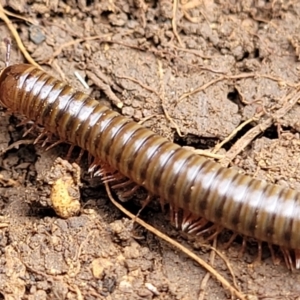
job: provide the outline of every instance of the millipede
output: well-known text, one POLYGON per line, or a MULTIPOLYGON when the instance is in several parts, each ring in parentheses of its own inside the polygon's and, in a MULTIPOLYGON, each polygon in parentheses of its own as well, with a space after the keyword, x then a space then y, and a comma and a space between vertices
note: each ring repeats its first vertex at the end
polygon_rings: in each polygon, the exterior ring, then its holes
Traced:
POLYGON ((0 104, 11 112, 20 115, 33 122, 33 126, 42 126, 45 134, 57 135, 59 141, 66 142, 85 150, 92 156, 97 164, 103 163, 137 185, 143 187, 152 195, 158 196, 163 203, 168 203, 177 218, 179 210, 184 212, 180 224, 181 228, 190 233, 194 232, 198 233, 206 226, 207 222, 212 222, 218 234, 220 228, 226 228, 237 234, 256 239, 258 243, 265 242, 271 245, 278 245, 281 249, 288 268, 300 268, 300 192, 276 185, 241 174, 233 169, 223 167, 218 163, 198 155, 190 150, 173 143, 103 105, 85 93, 76 90, 36 67, 26 64, 16 64, 3 68, 0 78, 0 104))

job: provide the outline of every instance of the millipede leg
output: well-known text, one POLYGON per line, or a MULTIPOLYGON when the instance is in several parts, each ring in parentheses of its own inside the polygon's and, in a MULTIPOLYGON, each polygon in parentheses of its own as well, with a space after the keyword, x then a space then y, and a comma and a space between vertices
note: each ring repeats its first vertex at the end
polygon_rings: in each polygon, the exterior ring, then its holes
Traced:
POLYGON ((81 149, 80 148, 80 152, 78 157, 75 162, 78 164, 79 164, 81 160, 83 155, 85 152, 85 150, 81 149))
POLYGON ((297 250, 294 250, 295 258, 295 265, 296 269, 300 269, 300 251, 299 249, 295 249, 297 250))
POLYGON ((93 159, 92 155, 88 152, 88 165, 91 165, 93 159))
POLYGON ((111 186, 112 189, 117 189, 124 188, 134 183, 133 182, 132 180, 126 180, 125 182, 119 183, 111 186))
POLYGON ((91 163, 90 164, 89 168, 88 169, 88 173, 93 173, 97 167, 98 168, 100 165, 100 161, 96 159, 93 159, 95 160, 91 163))
MULTIPOLYGON (((62 143, 65 143, 65 141, 59 140, 55 142, 46 148, 45 151, 48 151, 53 148, 62 143)), ((48 140, 48 137, 43 144, 42 146, 44 146, 48 140)))
MULTIPOLYGON (((46 145, 48 143, 51 141, 53 135, 52 134, 52 133, 47 132, 46 137, 46 138, 42 144, 43 149, 46 145)), ((47 148, 46 147, 46 151, 50 149, 55 146, 57 146, 52 144, 49 149, 47 148)))
POLYGON ((216 231, 211 235, 207 238, 206 237, 206 241, 210 241, 218 237, 218 236, 224 228, 220 226, 216 226, 216 231))
POLYGON ((48 134, 47 131, 43 130, 37 137, 34 141, 34 144, 36 144, 44 137, 48 134))
POLYGON ((120 174, 118 175, 119 174, 114 175, 110 174, 111 175, 103 175, 102 177, 102 181, 105 183, 110 183, 121 180, 122 179, 124 179, 124 176, 120 174))
POLYGON ((290 251, 287 249, 283 247, 280 247, 281 250, 283 254, 286 265, 288 268, 288 269, 292 270, 294 269, 293 264, 292 257, 291 259, 290 251))
POLYGON ((178 208, 176 206, 170 205, 170 221, 175 224, 175 228, 178 229, 179 229, 178 214, 178 208))
POLYGON ((145 198, 142 202, 142 206, 141 210, 145 208, 151 201, 153 196, 150 194, 148 194, 146 198, 146 200, 145 198))
POLYGON ((29 119, 25 119, 23 120, 19 123, 15 126, 17 127, 20 127, 25 125, 29 123, 31 121, 29 119))
POLYGON ((67 157, 66 155, 66 160, 69 160, 73 151, 75 146, 72 144, 71 144, 68 150, 67 157))
POLYGON ((242 246, 239 252, 238 257, 242 257, 245 252, 247 240, 247 237, 243 236, 242 246))
POLYGON ((119 198, 121 201, 125 201, 135 193, 140 187, 137 185, 136 184, 133 188, 127 191, 125 191, 118 193, 119 198))
POLYGON ((161 197, 159 201, 161 208, 162 212, 165 213, 165 207, 166 201, 162 198, 161 197))
POLYGON ((27 129, 23 135, 23 137, 27 136, 31 131, 37 127, 37 124, 35 123, 32 125, 31 126, 28 130, 27 129))
POLYGON ((258 241, 258 251, 256 259, 253 261, 252 265, 259 264, 261 264, 262 254, 262 242, 260 241, 258 241))
POLYGON ((275 254, 274 249, 272 244, 268 243, 268 246, 270 250, 273 264, 276 265, 278 265, 280 262, 280 258, 278 258, 275 254))
POLYGON ((197 222, 194 223, 189 227, 187 232, 191 234, 193 233, 197 233, 197 231, 198 231, 208 224, 210 222, 204 218, 200 218, 197 222))
MULTIPOLYGON (((106 164, 101 164, 101 168, 100 168, 96 171, 95 171, 94 175, 95 177, 100 176, 101 176, 103 181, 105 180, 105 179, 108 175, 112 175, 116 177, 115 178, 119 175, 116 174, 121 174, 115 170, 114 170, 106 164)), ((123 174, 121 178, 125 177, 123 176, 123 174)))
POLYGON ((206 233, 208 233, 215 230, 217 231, 219 226, 215 224, 214 224, 209 227, 199 232, 198 231, 196 235, 202 235, 206 233))
POLYGON ((183 218, 181 226, 181 230, 185 232, 194 221, 195 223, 195 218, 193 214, 187 211, 184 211, 183 218))
POLYGON ((145 200, 143 200, 143 203, 141 209, 138 211, 137 216, 139 216, 143 209, 149 204, 152 199, 152 195, 148 194, 145 200))
POLYGON ((238 233, 234 232, 236 233, 233 233, 229 240, 230 241, 228 241, 221 247, 225 250, 227 250, 236 238, 238 235, 238 233))

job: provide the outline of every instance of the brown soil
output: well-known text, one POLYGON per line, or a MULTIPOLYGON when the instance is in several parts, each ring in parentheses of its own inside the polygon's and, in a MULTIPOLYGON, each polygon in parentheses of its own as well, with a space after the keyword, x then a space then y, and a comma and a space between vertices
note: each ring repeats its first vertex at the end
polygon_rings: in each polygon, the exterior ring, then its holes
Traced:
MULTIPOLYGON (((85 90, 73 72, 78 72, 90 88, 86 91, 107 105, 158 133, 182 145, 209 150, 223 140, 243 122, 257 116, 220 150, 222 164, 226 164, 226 157, 234 147, 239 149, 232 157, 234 165, 252 176, 300 190, 299 151, 300 106, 296 104, 279 118, 273 117, 265 130, 251 139, 247 133, 287 104, 287 96, 296 89, 300 67, 300 1, 215 1, 125 0, 63 1, 1 0, 2 5, 8 11, 24 18, 9 15, 29 54, 48 72, 78 88, 85 90), (177 12, 173 14, 173 3, 178 3, 177 12), (243 143, 235 144, 240 137, 243 143)), ((82 187, 75 181, 78 175, 76 165, 61 167, 68 179, 58 183, 52 178, 57 157, 66 157, 68 146, 62 145, 47 151, 32 143, 36 133, 21 138, 27 127, 17 127, 19 120, 1 110, 0 127, 0 299, 229 299, 232 295, 212 277, 204 288, 200 287, 206 271, 187 256, 143 228, 135 225, 109 201, 103 185, 96 179, 91 180, 87 174, 87 157, 81 159, 82 187), (75 188, 74 201, 81 201, 81 214, 64 219, 57 216, 49 203, 58 194, 51 194, 56 183, 59 195, 64 194, 68 184, 75 188)), ((300 299, 299 272, 290 272, 282 262, 278 265, 273 264, 268 247, 264 246, 262 264, 251 265, 257 254, 257 244, 248 245, 245 255, 238 257, 242 239, 237 239, 228 250, 222 252, 230 262, 240 290, 251 299, 300 299)), ((142 212, 141 218, 159 230, 183 244, 208 262, 210 251, 198 245, 175 230, 157 205, 153 203, 142 212)), ((217 256, 213 265, 217 272, 232 282, 230 274, 222 259, 217 256)), ((10 64, 25 62, 17 44, 13 42, 10 64)), ((123 204, 135 214, 139 208, 135 200, 123 204)), ((0 27, 0 37, 13 36, 3 22, 0 27)), ((3 68, 6 49, 2 42, 0 60, 3 68)))

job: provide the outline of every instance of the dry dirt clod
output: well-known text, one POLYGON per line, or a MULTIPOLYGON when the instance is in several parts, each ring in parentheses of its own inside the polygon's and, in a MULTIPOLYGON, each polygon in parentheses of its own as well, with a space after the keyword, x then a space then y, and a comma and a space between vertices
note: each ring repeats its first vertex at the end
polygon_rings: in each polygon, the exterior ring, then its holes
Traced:
POLYGON ((52 186, 50 196, 52 206, 57 215, 63 218, 68 218, 79 214, 80 208, 80 194, 79 187, 81 186, 80 179, 80 168, 76 163, 71 164, 67 161, 57 157, 48 175, 48 183, 52 186))
POLYGON ((111 269, 113 265, 108 259, 104 258, 98 258, 94 260, 93 259, 92 266, 92 272, 94 277, 97 278, 102 279, 105 274, 106 271, 111 269))

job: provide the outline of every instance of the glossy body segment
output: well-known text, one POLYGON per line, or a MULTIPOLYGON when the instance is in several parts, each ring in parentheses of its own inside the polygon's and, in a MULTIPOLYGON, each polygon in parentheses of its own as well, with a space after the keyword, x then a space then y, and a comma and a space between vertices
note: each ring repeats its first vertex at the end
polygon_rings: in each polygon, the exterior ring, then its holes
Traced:
POLYGON ((300 193, 293 190, 269 184, 238 173, 232 169, 223 168, 219 165, 173 143, 102 105, 85 94, 74 90, 70 87, 32 66, 20 64, 8 67, 3 70, 0 79, 0 103, 12 112, 22 115, 40 125, 63 140, 72 144, 77 145, 86 150, 98 160, 106 163, 150 192, 159 196, 167 202, 208 220, 239 233, 291 249, 300 249, 300 193))

